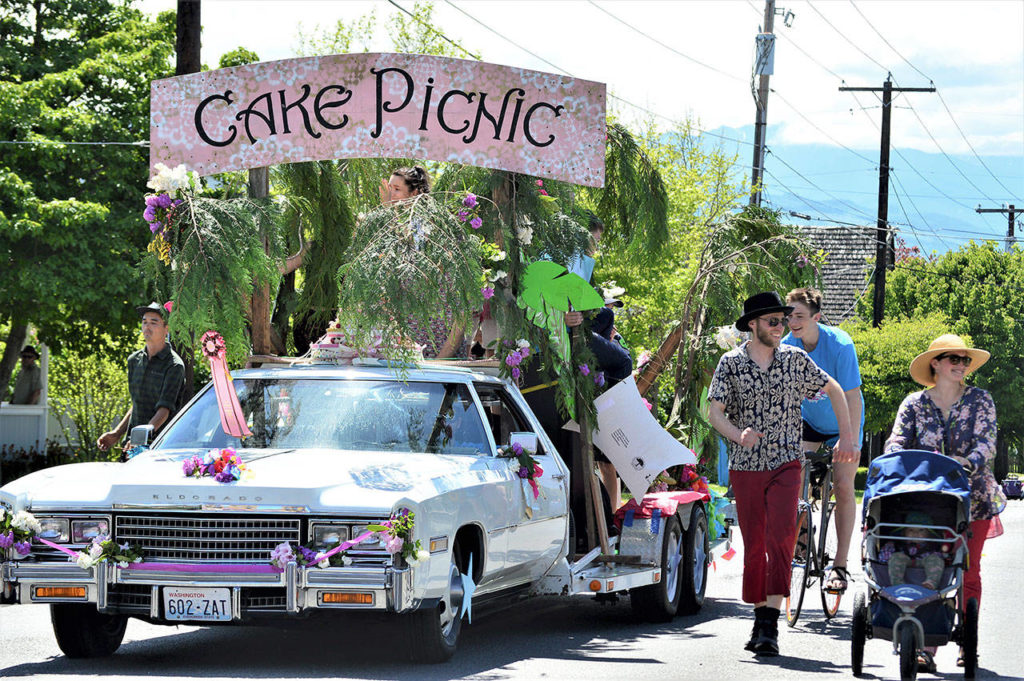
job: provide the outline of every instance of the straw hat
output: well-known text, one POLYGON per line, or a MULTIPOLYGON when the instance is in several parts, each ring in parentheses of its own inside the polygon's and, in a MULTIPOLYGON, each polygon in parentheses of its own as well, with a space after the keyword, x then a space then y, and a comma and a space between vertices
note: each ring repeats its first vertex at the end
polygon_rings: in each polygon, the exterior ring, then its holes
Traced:
POLYGON ((927 387, 932 387, 935 383, 931 368, 930 361, 943 353, 965 351, 972 360, 971 365, 965 368, 965 376, 980 368, 990 357, 990 352, 981 349, 969 348, 960 336, 953 334, 945 334, 935 339, 930 345, 928 350, 920 354, 911 362, 909 372, 912 378, 917 382, 927 387))

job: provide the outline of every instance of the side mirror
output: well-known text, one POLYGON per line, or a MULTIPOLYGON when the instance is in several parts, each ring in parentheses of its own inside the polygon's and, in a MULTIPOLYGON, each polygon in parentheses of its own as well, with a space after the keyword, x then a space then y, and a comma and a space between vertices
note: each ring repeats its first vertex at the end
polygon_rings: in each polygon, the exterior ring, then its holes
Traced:
POLYGON ((129 440, 129 444, 136 446, 148 447, 155 428, 151 423, 134 427, 131 431, 129 440))
POLYGON ((529 432, 513 432, 509 434, 509 446, 518 443, 525 451, 536 453, 538 452, 538 437, 535 433, 529 432))

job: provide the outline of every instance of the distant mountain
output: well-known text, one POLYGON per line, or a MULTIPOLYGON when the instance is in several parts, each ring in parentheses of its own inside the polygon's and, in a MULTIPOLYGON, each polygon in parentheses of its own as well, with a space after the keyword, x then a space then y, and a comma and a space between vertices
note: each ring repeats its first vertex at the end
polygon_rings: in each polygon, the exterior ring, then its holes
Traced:
MULTIPOLYGON (((942 154, 895 148, 891 151, 888 221, 900 228, 900 235, 911 246, 918 245, 928 252, 955 249, 970 239, 1005 239, 1008 221, 1005 214, 978 214, 974 210, 979 204, 988 209, 1010 203, 1024 208, 1024 156, 982 156, 984 163, 1016 195, 1010 197, 974 156, 951 155, 952 160, 977 187, 973 187, 942 154)), ((864 159, 841 147, 820 144, 788 145, 772 142, 774 126, 769 126, 767 138, 770 152, 765 161, 764 197, 772 207, 825 219, 816 224, 838 221, 869 225, 877 224, 879 148, 856 150, 864 159)), ((749 177, 753 150, 750 145, 719 138, 714 135, 753 143, 753 125, 742 128, 717 127, 704 137, 707 145, 721 144, 724 149, 738 154, 738 162, 749 177)), ((1024 220, 1018 220, 1016 235, 1021 242, 1024 220)))

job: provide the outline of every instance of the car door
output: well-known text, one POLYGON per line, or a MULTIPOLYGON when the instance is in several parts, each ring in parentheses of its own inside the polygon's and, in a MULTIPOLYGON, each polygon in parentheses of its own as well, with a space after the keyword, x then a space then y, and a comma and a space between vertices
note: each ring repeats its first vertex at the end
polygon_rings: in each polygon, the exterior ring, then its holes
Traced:
MULTIPOLYGON (((564 545, 568 524, 568 475, 564 464, 547 437, 539 427, 518 391, 514 393, 502 384, 484 384, 476 386, 497 446, 509 445, 511 433, 530 433, 536 435, 538 443, 537 451, 532 455, 543 470, 543 474, 534 480, 540 493, 535 497, 528 481, 520 479, 515 483, 515 492, 511 499, 512 524, 508 533, 506 572, 519 579, 535 579, 544 574, 557 558, 564 545)), ((514 459, 501 459, 497 463, 507 465, 510 474, 514 476, 517 465, 514 459)))

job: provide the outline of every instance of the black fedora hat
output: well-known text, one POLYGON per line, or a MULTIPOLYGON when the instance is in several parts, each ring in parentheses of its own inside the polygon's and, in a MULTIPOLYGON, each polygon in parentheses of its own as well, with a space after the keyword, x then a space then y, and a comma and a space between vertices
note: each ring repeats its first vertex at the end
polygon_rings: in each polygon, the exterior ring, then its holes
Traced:
POLYGON ((148 312, 154 312, 160 315, 161 317, 166 319, 167 315, 167 310, 158 303, 154 301, 147 305, 143 306, 138 306, 135 308, 137 313, 141 317, 148 312))
POLYGON ((773 291, 756 294, 748 298, 744 304, 744 313, 735 323, 737 329, 744 332, 750 331, 749 322, 753 319, 762 315, 777 312, 781 312, 787 315, 795 308, 784 304, 779 295, 773 291))
POLYGON ((22 357, 28 356, 32 356, 38 360, 40 357, 39 353, 35 349, 33 345, 27 345, 21 350, 20 355, 22 357))

